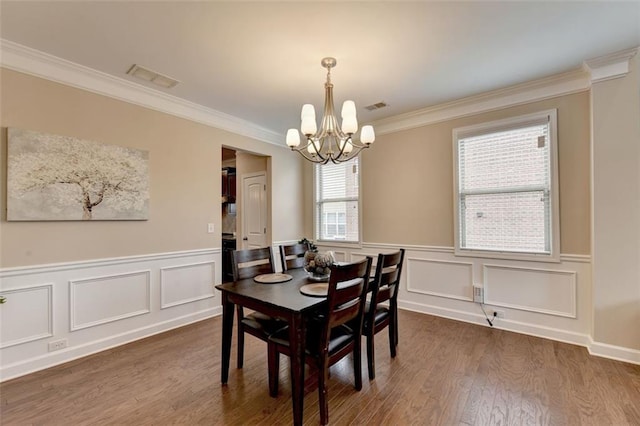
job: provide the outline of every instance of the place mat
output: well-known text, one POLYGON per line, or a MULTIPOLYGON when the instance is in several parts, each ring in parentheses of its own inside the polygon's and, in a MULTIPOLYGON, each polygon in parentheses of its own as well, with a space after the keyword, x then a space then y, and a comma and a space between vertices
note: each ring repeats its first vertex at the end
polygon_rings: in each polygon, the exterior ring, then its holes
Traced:
POLYGON ((317 283, 307 284, 301 287, 300 288, 300 292, 305 295, 316 297, 326 297, 328 290, 328 282, 323 283, 317 283))
POLYGON ((271 273, 269 274, 264 274, 254 277, 254 280, 259 283, 267 284, 280 283, 290 281, 293 277, 290 275, 282 273, 271 273))

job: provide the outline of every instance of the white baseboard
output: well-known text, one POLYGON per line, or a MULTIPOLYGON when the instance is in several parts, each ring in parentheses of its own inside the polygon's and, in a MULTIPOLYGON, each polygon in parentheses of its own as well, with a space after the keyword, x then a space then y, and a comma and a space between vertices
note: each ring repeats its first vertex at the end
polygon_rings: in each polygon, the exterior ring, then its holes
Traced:
MULTIPOLYGON (((595 342, 586 334, 575 333, 543 326, 508 320, 501 319, 494 323, 494 328, 553 340, 585 347, 591 355, 640 365, 640 351, 622 347, 595 342)), ((471 323, 488 327, 485 317, 482 315, 435 306, 398 300, 398 305, 400 309, 471 323)))
POLYGON ((640 350, 636 350, 628 348, 597 342, 590 340, 589 346, 587 347, 591 355, 630 363, 640 365, 640 350))
MULTIPOLYGON (((494 321, 494 328, 553 340, 576 345, 588 347, 590 337, 586 334, 575 333, 564 330, 547 327, 510 320, 502 319, 494 321)), ((483 315, 435 306, 398 300, 398 304, 399 308, 420 313, 428 314, 436 316, 480 325, 489 327, 483 315)))

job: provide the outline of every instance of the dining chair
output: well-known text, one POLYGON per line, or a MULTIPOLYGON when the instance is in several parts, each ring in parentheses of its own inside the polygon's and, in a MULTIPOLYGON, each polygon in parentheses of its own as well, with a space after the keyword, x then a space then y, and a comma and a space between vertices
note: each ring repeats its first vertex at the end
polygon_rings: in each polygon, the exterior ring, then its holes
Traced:
POLYGON ((284 272, 291 269, 300 268, 304 266, 304 259, 305 253, 310 249, 309 244, 305 243, 296 243, 298 244, 284 245, 280 245, 279 249, 282 268, 283 273, 284 272))
POLYGON ((374 279, 370 283, 371 300, 366 303, 363 326, 363 334, 366 338, 368 368, 369 380, 375 379, 374 335, 388 326, 390 354, 393 359, 396 355, 398 340, 398 328, 397 299, 405 249, 400 250, 390 254, 379 254, 374 279))
MULTIPOLYGON (((237 368, 243 368, 244 348, 244 333, 248 333, 266 342, 269 336, 281 328, 286 327, 287 323, 283 321, 259 312, 253 312, 244 317, 243 306, 236 305, 238 324, 238 335, 237 368)), ((261 274, 274 273, 275 271, 273 256, 271 247, 241 250, 236 250, 232 252, 232 269, 234 281, 254 277, 261 274)))
MULTIPOLYGON (((361 354, 361 345, 362 327, 367 288, 371 269, 372 257, 367 258, 355 263, 331 266, 331 272, 328 284, 326 305, 311 318, 307 322, 305 362, 318 371, 318 387, 321 424, 325 426, 328 422, 327 384, 329 373, 329 367, 352 352, 355 383, 355 389, 359 391, 362 387, 361 354)), ((268 338, 269 383, 271 396, 277 396, 278 389, 279 357, 281 353, 290 356, 289 330, 285 327, 268 338)))

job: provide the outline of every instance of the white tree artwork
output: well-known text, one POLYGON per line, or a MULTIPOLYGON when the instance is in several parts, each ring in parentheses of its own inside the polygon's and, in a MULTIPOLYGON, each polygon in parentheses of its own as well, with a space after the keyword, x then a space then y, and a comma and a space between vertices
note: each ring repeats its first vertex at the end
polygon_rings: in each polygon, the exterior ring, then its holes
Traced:
POLYGON ((148 170, 148 151, 104 144, 67 136, 62 136, 14 128, 8 128, 7 220, 19 221, 74 220, 148 220, 149 191, 148 170))

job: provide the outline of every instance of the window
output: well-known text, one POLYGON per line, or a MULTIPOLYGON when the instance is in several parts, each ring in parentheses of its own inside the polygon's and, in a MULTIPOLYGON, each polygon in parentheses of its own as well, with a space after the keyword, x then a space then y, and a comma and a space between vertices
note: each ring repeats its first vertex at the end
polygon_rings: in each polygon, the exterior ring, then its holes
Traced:
POLYGON ((335 239, 346 239, 346 213, 342 212, 325 212, 324 224, 325 228, 325 235, 330 236, 334 236, 335 239))
POLYGON ((556 136, 556 110, 454 130, 456 202, 455 210, 456 224, 456 254, 501 257, 530 258, 537 260, 559 259, 559 241, 556 136))
POLYGON ((315 183, 315 238, 320 241, 324 240, 334 241, 359 242, 359 159, 357 158, 344 163, 320 165, 314 165, 315 183))

